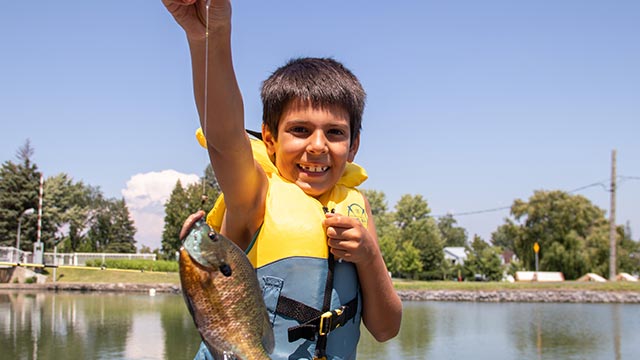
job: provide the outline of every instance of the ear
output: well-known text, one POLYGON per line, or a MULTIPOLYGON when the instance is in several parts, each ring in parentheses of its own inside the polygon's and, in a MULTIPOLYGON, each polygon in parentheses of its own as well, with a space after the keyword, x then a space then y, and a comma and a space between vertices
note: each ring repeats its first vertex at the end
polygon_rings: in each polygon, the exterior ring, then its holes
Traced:
POLYGON ((268 128, 266 124, 262 124, 262 138, 267 150, 268 155, 271 157, 276 154, 275 153, 276 149, 275 148, 276 141, 275 136, 268 128))
POLYGON ((350 146, 348 160, 349 162, 353 162, 359 148, 360 136, 360 134, 358 134, 352 142, 350 146))

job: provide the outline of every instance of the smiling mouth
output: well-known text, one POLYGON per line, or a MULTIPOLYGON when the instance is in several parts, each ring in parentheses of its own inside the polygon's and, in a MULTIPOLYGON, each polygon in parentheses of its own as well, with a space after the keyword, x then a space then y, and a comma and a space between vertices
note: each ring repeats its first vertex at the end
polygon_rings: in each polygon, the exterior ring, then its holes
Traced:
POLYGON ((303 171, 311 173, 320 173, 325 172, 330 168, 327 166, 313 166, 299 165, 297 166, 303 170, 303 171))

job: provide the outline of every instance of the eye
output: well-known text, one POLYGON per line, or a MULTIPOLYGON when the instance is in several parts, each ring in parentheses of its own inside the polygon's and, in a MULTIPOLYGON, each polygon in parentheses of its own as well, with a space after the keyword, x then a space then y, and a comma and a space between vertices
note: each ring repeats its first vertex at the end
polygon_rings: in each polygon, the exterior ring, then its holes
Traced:
POLYGON ((306 127, 300 126, 294 126, 292 127, 287 131, 294 135, 298 136, 302 136, 309 133, 308 129, 306 127))
POLYGON ((349 138, 349 130, 342 127, 337 127, 335 128, 330 128, 327 132, 327 137, 333 141, 343 141, 349 138))
POLYGON ((232 274, 232 270, 230 266, 228 264, 224 263, 219 266, 219 269, 224 276, 227 277, 231 276, 232 274))

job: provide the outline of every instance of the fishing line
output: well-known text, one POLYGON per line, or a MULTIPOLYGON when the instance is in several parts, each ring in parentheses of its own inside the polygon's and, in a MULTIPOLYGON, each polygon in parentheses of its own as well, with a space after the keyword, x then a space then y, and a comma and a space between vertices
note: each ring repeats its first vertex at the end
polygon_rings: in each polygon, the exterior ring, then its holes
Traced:
MULTIPOLYGON (((207 0, 205 6, 205 38, 204 79, 204 103, 203 112, 204 110, 202 128, 205 140, 207 140, 207 131, 208 97, 208 79, 209 57, 209 12, 210 4, 211 0, 207 0)), ((206 169, 205 173, 202 179, 202 187, 201 204, 200 208, 204 209, 205 202, 209 199, 206 193, 206 169)))
POLYGON ((208 103, 208 85, 209 49, 209 12, 210 4, 211 0, 207 0, 205 6, 205 55, 205 59, 204 67, 205 65, 204 74, 204 102, 203 129, 203 133, 205 136, 205 140, 207 137, 207 125, 208 103))

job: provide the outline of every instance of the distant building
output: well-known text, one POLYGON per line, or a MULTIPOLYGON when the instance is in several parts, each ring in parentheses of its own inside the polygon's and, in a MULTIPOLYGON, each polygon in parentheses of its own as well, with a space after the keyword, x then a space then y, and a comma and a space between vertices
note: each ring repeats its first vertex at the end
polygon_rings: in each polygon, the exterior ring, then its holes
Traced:
POLYGON ((507 265, 511 263, 512 261, 516 261, 517 259, 514 252, 510 250, 506 249, 501 254, 501 264, 503 265, 507 265))
POLYGON ((463 265, 467 258, 466 247, 444 247, 443 252, 444 250, 444 256, 445 260, 449 261, 453 265, 463 265))

